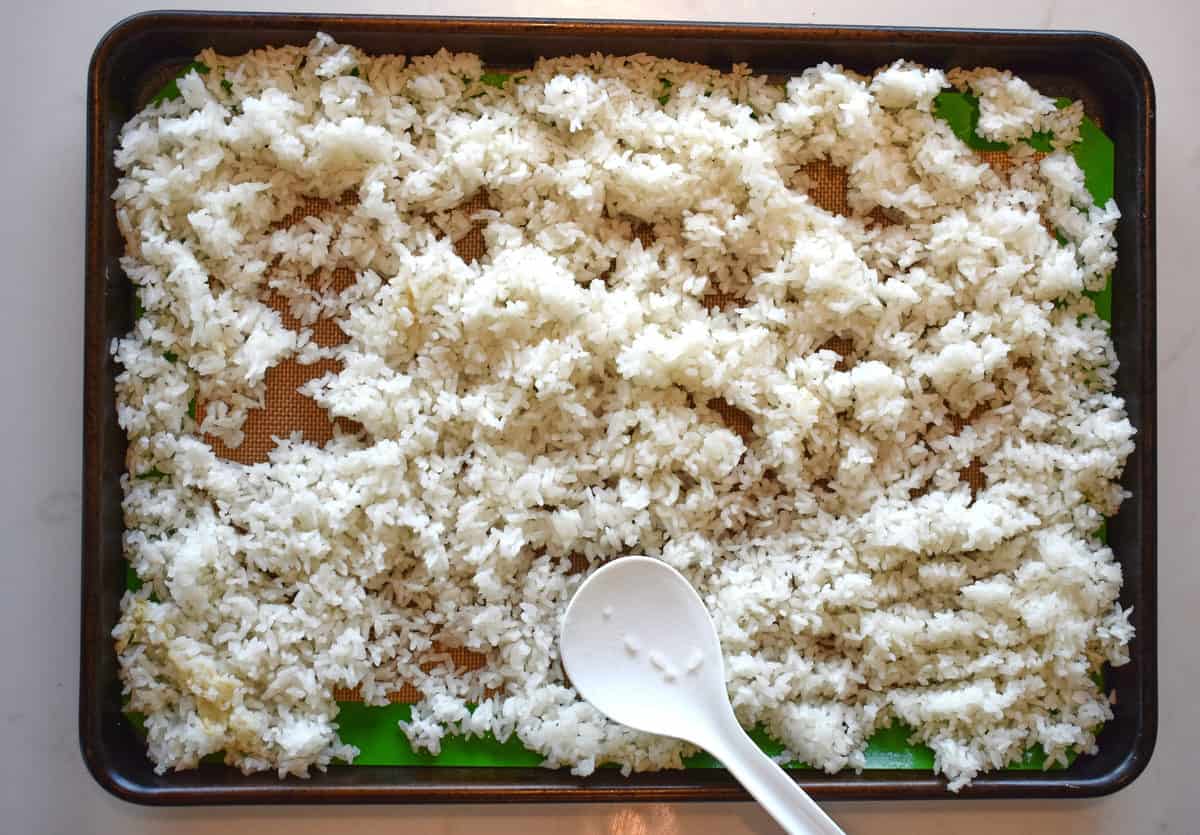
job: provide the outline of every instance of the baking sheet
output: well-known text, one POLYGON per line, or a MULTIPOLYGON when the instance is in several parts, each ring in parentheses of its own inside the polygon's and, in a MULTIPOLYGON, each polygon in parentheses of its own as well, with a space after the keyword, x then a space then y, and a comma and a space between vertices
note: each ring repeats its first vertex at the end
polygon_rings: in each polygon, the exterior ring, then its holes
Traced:
MULTIPOLYGON (((1152 201, 1152 94, 1133 57, 1100 35, 877 30, 670 24, 426 20, 303 16, 151 13, 122 24, 102 42, 93 61, 89 102, 89 212, 104 227, 112 183, 111 150, 116 128, 138 105, 128 87, 158 85, 204 45, 231 55, 270 42, 304 43, 316 28, 374 52, 420 52, 436 45, 480 53, 498 66, 521 66, 520 57, 584 51, 644 51, 719 64, 746 59, 756 70, 793 72, 820 59, 842 60, 865 71, 900 56, 936 65, 1009 65, 1044 89, 1085 97, 1125 143, 1121 169, 1113 170, 1114 148, 1093 125, 1087 128, 1080 162, 1098 199, 1114 192, 1125 216, 1120 230, 1122 264, 1115 295, 1127 302, 1112 308, 1112 288, 1096 300, 1099 309, 1115 318, 1115 337, 1124 365, 1118 382, 1139 431, 1139 448, 1125 475, 1136 494, 1114 522, 1114 547, 1126 568, 1128 599, 1150 613, 1150 629, 1140 622, 1134 665, 1115 671, 1112 683, 1126 706, 1101 739, 1101 754, 1062 772, 984 775, 964 795, 1086 794, 1111 790, 1141 770, 1153 741, 1153 605, 1145 581, 1153 572, 1153 338, 1153 314, 1152 201), (1141 97, 1124 95, 1112 81, 1094 79, 1077 81, 1079 61, 1070 50, 1116 55, 1116 79, 1141 86, 1141 97), (1046 62, 1051 44, 1065 66, 1021 69, 1021 61, 1046 62), (1107 157, 1108 176, 1093 171, 1107 157), (122 72, 121 59, 138 67, 122 72)), ((730 798, 744 796, 721 772, 709 769, 621 777, 602 773, 583 781, 560 772, 532 769, 534 756, 512 743, 450 741, 437 758, 411 752, 395 724, 415 694, 402 689, 388 708, 367 708, 344 692, 343 737, 364 749, 356 768, 336 769, 300 786, 217 766, 163 778, 149 774, 144 750, 121 715, 108 631, 115 616, 114 572, 108 559, 119 558, 120 517, 112 461, 122 440, 111 424, 111 364, 104 353, 89 350, 128 329, 132 304, 126 280, 113 268, 120 238, 89 225, 88 383, 85 387, 85 486, 97 486, 85 509, 83 694, 80 731, 86 759, 104 786, 126 797, 153 802, 355 799, 409 800, 494 799, 730 798), (89 554, 107 555, 98 565, 89 554)), ((906 746, 904 729, 892 729, 871 742, 869 771, 860 776, 799 772, 800 782, 820 796, 945 796, 939 780, 916 773, 929 768, 929 751, 906 746)), ((327 417, 300 407, 298 413, 269 407, 261 417, 300 423, 310 441, 339 430, 327 417)), ((844 177, 839 171, 808 170, 814 199, 831 209, 844 204, 844 177)), ((279 369, 279 396, 295 398, 294 385, 313 369, 279 369)), ((229 456, 263 455, 272 430, 229 456)), ((971 103, 947 101, 946 117, 971 119, 971 103)), ((1000 167, 1002 154, 983 147, 979 153, 1000 167)), ((737 413, 726 410, 727 419, 741 432, 737 413)), ((1040 766, 1036 751, 1021 766, 1040 766)), ((328 327, 319 338, 339 338, 328 327)))

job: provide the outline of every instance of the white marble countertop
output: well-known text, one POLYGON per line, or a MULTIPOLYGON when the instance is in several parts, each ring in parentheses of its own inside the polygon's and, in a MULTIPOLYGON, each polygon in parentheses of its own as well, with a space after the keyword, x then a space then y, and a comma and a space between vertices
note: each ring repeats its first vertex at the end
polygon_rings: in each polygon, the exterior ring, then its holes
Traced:
MULTIPOLYGON (((10 85, 4 133, 3 181, 12 184, 0 206, 6 269, 1 286, 0 378, 13 395, 0 417, 6 475, 0 481, 6 575, 0 587, 4 666, 10 671, 0 684, 0 833, 25 833, 206 833, 472 833, 763 833, 775 831, 766 816, 750 804, 583 806, 236 808, 155 809, 132 806, 107 795, 87 774, 79 754, 76 728, 79 594, 85 72, 94 43, 113 22, 143 8, 136 0, 4 0, 8 45, 0 54, 0 76, 10 85)), ((1200 792, 1188 789, 1200 764, 1200 721, 1185 713, 1200 688, 1200 559, 1200 518, 1193 492, 1200 484, 1200 449, 1194 431, 1200 411, 1200 283, 1185 244, 1200 232, 1187 206, 1200 195, 1200 91, 1193 58, 1200 50, 1200 4, 1193 0, 979 0, 880 0, 856 3, 833 0, 664 0, 651 7, 637 0, 536 0, 354 1, 344 6, 301 0, 258 3, 255 8, 293 11, 679 19, 817 23, 1098 29, 1120 35, 1142 54, 1154 74, 1158 97, 1159 488, 1160 732, 1150 768, 1130 787, 1111 797, 1088 801, 958 801, 828 805, 849 833, 1161 833, 1200 833, 1200 792)))

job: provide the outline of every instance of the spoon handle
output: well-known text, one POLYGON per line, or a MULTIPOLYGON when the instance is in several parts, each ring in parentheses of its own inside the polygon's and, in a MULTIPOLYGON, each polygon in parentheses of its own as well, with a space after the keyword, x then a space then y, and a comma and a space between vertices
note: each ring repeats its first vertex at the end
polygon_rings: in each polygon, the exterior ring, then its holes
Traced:
POLYGON ((722 735, 719 743, 706 746, 789 835, 846 835, 843 831, 785 771, 765 754, 735 722, 722 735))

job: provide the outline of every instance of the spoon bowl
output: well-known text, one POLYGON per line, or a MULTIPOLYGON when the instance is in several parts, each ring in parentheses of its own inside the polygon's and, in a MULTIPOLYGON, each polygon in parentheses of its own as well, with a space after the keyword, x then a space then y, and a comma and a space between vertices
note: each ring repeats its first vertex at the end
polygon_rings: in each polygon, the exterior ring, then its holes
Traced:
POLYGON ((709 716, 728 708, 722 656, 717 636, 703 602, 685 578, 662 562, 644 557, 625 557, 596 571, 576 593, 565 613, 561 642, 563 662, 570 680, 581 695, 612 719, 637 730, 670 736, 702 744, 696 737, 706 735, 708 723, 696 723, 696 709, 709 716), (685 699, 689 710, 680 710, 685 699))

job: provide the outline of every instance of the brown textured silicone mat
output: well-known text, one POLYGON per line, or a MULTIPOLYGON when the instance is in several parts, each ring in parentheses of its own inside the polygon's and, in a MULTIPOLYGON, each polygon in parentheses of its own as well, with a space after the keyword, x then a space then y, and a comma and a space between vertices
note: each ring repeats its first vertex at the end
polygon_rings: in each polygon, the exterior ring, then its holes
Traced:
MULTIPOLYGON (((244 441, 234 449, 210 434, 203 435, 219 457, 245 464, 264 462, 275 445, 274 439, 299 432, 305 441, 321 446, 338 433, 356 434, 363 427, 343 418, 333 419, 316 403, 296 390, 305 383, 341 367, 336 360, 324 359, 306 366, 286 359, 265 374, 265 407, 250 411, 243 427, 244 441)), ((835 214, 849 215, 846 170, 822 160, 804 165, 801 170, 811 201, 835 214)), ((287 228, 312 216, 334 224, 354 205, 355 196, 348 192, 336 202, 311 196, 271 228, 287 228)), ((487 220, 473 220, 469 230, 453 243, 457 254, 466 262, 481 260, 487 253, 483 230, 487 220)), ((726 424, 748 443, 754 438, 752 417, 722 399, 711 399, 706 405, 720 414, 726 424)), ((427 663, 430 667, 448 656, 459 670, 470 671, 485 666, 485 655, 462 648, 436 645, 427 663)), ((311 326, 313 340, 326 348, 348 341, 335 319, 320 319, 311 326)), ((836 366, 841 371, 853 364, 853 341, 835 334, 819 347, 835 352, 841 357, 836 366)), ((281 314, 285 326, 299 331, 303 326, 291 313, 285 299, 273 290, 267 290, 262 299, 281 314)), ((354 272, 344 266, 315 278, 341 291, 355 280, 354 272)), ((481 190, 455 209, 469 217, 490 207, 488 194, 481 190)), ((1007 152, 979 151, 979 157, 1005 176, 1013 164, 1007 152)), ((961 479, 970 485, 973 494, 985 485, 981 462, 975 461, 961 471, 961 479)), ((717 292, 704 296, 709 308, 729 308, 743 302, 738 296, 717 292)), ((388 695, 393 703, 419 702, 422 694, 409 683, 388 695)), ((648 224, 631 223, 631 235, 647 247, 654 244, 654 232, 648 224)), ((965 419, 951 415, 952 429, 956 434, 980 414, 975 411, 965 419)), ((357 690, 339 689, 334 694, 339 701, 362 700, 357 690)), ((571 555, 572 571, 584 571, 589 565, 581 556, 571 555)), ((891 219, 877 208, 870 216, 871 222, 891 224, 891 219)), ((197 423, 203 423, 205 403, 197 403, 197 423)))

